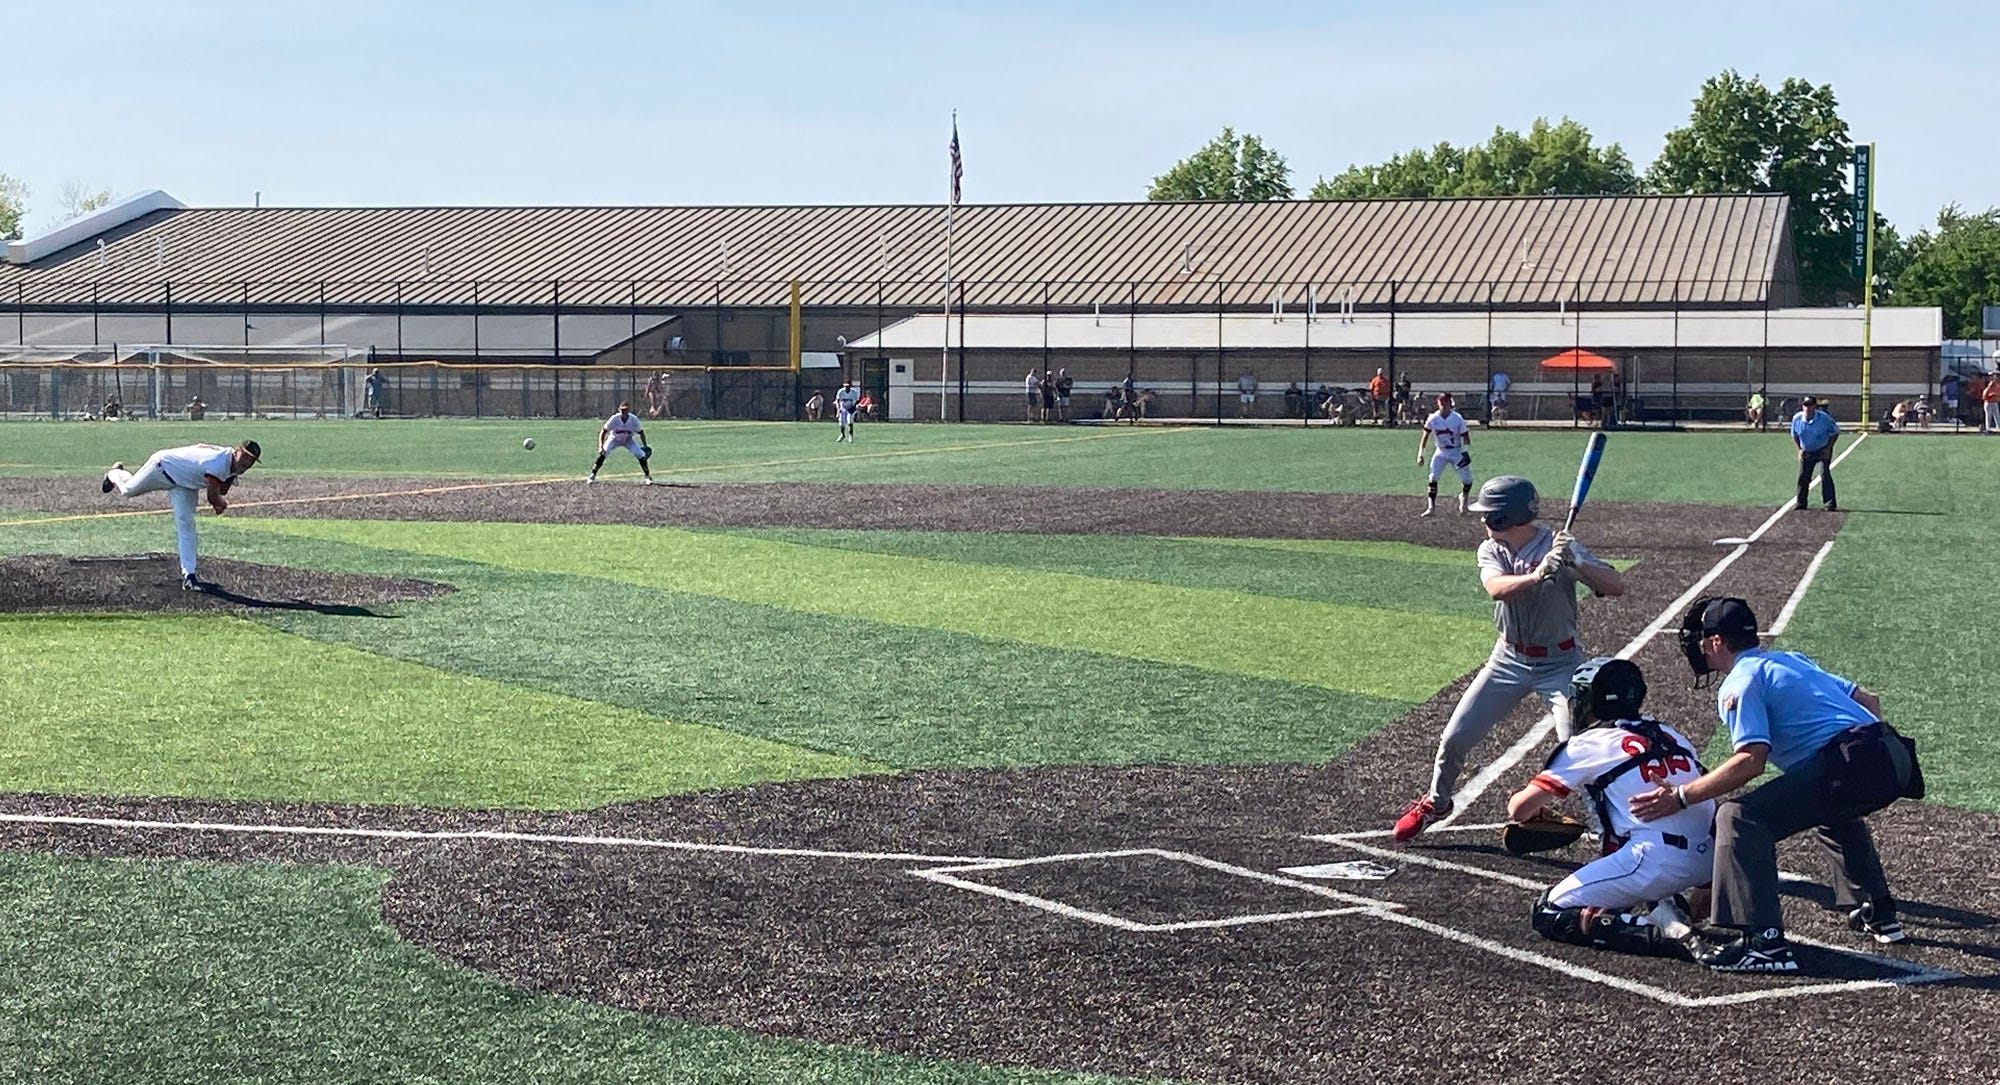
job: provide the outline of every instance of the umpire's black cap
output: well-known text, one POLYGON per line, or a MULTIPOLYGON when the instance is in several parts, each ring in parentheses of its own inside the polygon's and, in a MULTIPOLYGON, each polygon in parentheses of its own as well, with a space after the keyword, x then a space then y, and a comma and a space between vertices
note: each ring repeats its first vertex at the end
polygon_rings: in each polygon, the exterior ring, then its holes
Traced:
POLYGON ((1703 610, 1701 618, 1701 630, 1703 636, 1720 635, 1729 638, 1756 637, 1758 632, 1757 618, 1746 601, 1740 598, 1731 597, 1713 601, 1703 610))

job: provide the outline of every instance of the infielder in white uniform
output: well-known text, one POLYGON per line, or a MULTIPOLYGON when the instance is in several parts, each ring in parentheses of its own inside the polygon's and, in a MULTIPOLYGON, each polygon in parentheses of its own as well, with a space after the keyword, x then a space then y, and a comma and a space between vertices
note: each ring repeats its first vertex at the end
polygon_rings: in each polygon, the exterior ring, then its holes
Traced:
POLYGON ((628 403, 621 402, 617 412, 607 420, 601 428, 599 438, 600 450, 585 482, 594 483, 607 455, 616 448, 624 448, 635 456, 644 475, 644 483, 651 486, 654 481, 650 475, 649 462, 651 449, 645 442, 643 426, 638 417, 632 413, 628 403))
POLYGON ((843 441, 853 444, 853 430, 857 408, 861 393, 849 380, 844 380, 842 386, 835 394, 834 399, 840 432, 836 439, 836 443, 843 441))
POLYGON ((1460 699, 1439 741, 1430 791, 1408 805, 1393 827, 1396 841, 1410 841, 1431 822, 1451 815, 1453 795, 1467 755, 1531 692, 1548 701, 1559 739, 1568 739, 1571 722, 1567 697, 1570 680, 1583 658, 1576 641, 1578 582, 1600 596, 1618 596, 1626 589, 1621 575, 1566 534, 1555 534, 1537 524, 1538 496, 1529 479, 1502 475, 1486 482, 1470 510, 1482 513, 1488 536, 1476 553, 1484 589, 1495 602, 1495 623, 1500 635, 1488 660, 1460 699))
POLYGON ((1673 729, 1639 712, 1647 690, 1640 667, 1628 660, 1599 657, 1580 665, 1570 685, 1573 736, 1554 749, 1543 770, 1509 800, 1508 818, 1524 822, 1575 791, 1587 795, 1589 815, 1603 842, 1606 853, 1549 888, 1532 912, 1532 926, 1548 939, 1642 954, 1681 955, 1693 927, 1679 893, 1709 883, 1712 874, 1714 801, 1695 802, 1658 821, 1642 822, 1630 812, 1630 799, 1659 787, 1690 783, 1704 773, 1690 741, 1673 729))
POLYGON ((127 497, 167 490, 174 516, 183 589, 199 590, 204 586, 196 579, 197 559, 195 508, 197 496, 205 493, 207 502, 218 516, 228 507, 225 497, 234 480, 257 463, 262 450, 255 440, 247 440, 234 447, 198 444, 158 451, 151 455, 137 472, 128 472, 122 462, 113 464, 102 479, 101 491, 127 497))
POLYGON ((1426 508, 1420 517, 1432 517, 1435 513, 1438 480, 1445 469, 1455 468, 1461 481, 1461 491, 1458 504, 1460 515, 1467 513, 1472 484, 1469 428, 1464 418, 1456 412, 1452 396, 1449 392, 1437 395, 1437 409, 1424 420, 1417 458, 1418 466, 1423 465, 1426 444, 1435 440, 1435 450, 1430 459, 1426 508))

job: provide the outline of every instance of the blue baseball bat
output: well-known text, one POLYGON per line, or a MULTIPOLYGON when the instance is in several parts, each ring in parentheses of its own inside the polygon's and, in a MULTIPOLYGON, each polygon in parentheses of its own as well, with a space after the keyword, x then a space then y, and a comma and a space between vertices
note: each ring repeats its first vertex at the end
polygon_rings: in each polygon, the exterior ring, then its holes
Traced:
POLYGON ((1587 497, 1603 454, 1606 442, 1606 434, 1599 432, 1591 434, 1580 463, 1563 529, 1566 533, 1570 530, 1587 497))

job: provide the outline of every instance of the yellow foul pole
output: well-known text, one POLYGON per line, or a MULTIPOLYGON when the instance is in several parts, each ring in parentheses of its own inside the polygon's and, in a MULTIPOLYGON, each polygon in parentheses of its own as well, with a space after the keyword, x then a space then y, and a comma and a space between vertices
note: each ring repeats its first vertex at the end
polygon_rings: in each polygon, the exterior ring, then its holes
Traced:
POLYGON ((1862 355, 1861 356, 1861 425, 1866 429, 1872 418, 1872 312, 1875 295, 1873 268, 1874 252, 1874 201, 1873 168, 1875 160, 1875 145, 1871 142, 1863 171, 1868 175, 1864 178, 1857 178, 1857 183, 1865 186, 1862 229, 1864 238, 1862 355))

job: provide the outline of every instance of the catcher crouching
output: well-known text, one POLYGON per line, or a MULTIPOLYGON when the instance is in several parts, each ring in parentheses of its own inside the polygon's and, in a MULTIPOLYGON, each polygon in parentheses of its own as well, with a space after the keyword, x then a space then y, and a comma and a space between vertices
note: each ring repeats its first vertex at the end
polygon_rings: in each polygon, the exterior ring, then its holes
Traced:
POLYGON ((1575 791, 1584 793, 1606 852, 1548 889, 1532 908, 1535 931, 1552 940, 1645 955, 1684 956, 1693 931, 1681 893, 1711 881, 1714 802, 1697 802, 1657 821, 1641 822, 1630 813, 1628 799, 1662 784, 1670 787, 1693 781, 1704 771, 1685 736, 1639 712, 1647 689, 1640 668, 1629 660, 1600 657, 1581 664, 1570 684, 1573 736, 1554 750, 1543 770, 1510 799, 1503 842, 1516 854, 1562 847, 1582 834, 1582 823, 1549 818, 1547 806, 1575 791))

